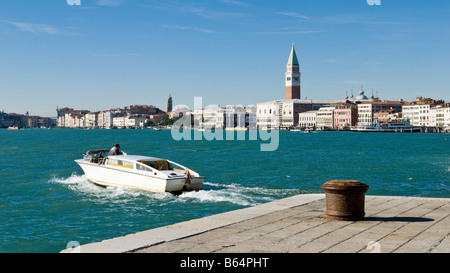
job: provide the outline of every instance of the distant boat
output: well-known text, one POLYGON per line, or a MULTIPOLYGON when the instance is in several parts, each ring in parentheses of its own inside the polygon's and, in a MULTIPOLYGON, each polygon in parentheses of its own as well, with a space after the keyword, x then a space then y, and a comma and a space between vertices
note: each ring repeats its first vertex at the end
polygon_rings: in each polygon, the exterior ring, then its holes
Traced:
POLYGON ((248 131, 248 128, 242 127, 228 127, 224 129, 227 131, 248 131))
POLYGON ((9 130, 19 130, 19 127, 17 126, 12 126, 7 128, 9 130))
POLYGON ((408 123, 397 122, 393 122, 381 123, 376 119, 371 125, 360 125, 351 128, 351 131, 358 132, 419 132, 420 128, 412 125, 408 123))

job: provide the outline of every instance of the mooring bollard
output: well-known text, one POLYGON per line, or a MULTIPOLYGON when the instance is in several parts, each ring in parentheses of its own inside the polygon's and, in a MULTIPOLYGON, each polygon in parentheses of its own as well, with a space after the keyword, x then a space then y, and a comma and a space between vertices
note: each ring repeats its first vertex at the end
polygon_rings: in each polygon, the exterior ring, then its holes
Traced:
POLYGON ((365 193, 369 188, 369 186, 358 181, 352 180, 333 180, 325 183, 320 187, 325 191, 326 197, 326 218, 332 220, 342 220, 351 221, 362 220, 365 215, 365 193))

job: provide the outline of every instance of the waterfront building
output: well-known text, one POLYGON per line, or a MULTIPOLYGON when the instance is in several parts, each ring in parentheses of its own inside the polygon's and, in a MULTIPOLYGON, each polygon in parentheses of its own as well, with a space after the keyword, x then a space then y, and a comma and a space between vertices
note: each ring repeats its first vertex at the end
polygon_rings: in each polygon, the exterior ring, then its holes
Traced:
POLYGON ((84 123, 84 115, 77 113, 66 113, 64 116, 64 123, 63 127, 70 128, 79 128, 83 127, 84 123))
POLYGON ((330 107, 339 101, 333 100, 308 100, 293 99, 289 100, 275 100, 256 104, 256 111, 257 127, 260 129, 276 128, 277 129, 287 129, 299 126, 299 114, 307 111, 318 110, 324 107, 330 107))
POLYGON ((291 128, 297 126, 298 122, 298 114, 303 112, 312 110, 312 105, 311 101, 306 100, 292 99, 287 99, 285 100, 275 100, 256 104, 256 109, 257 127, 260 129, 284 129, 291 128))
POLYGON ((94 128, 98 127, 98 118, 99 112, 89 112, 85 114, 85 122, 84 127, 89 128, 94 128))
POLYGON ((433 106, 430 110, 429 121, 429 126, 431 127, 435 127, 440 131, 444 129, 445 128, 446 120, 445 121, 446 113, 450 113, 450 109, 449 107, 445 107, 445 105, 438 105, 434 107, 433 106))
POLYGON ((403 106, 402 113, 404 118, 409 121, 411 125, 418 126, 430 126, 430 122, 429 118, 430 114, 430 108, 431 108, 429 104, 420 104, 418 105, 407 105, 403 106))
POLYGON ((57 126, 60 127, 65 127, 66 122, 65 121, 65 115, 69 113, 74 110, 72 108, 64 107, 66 108, 59 109, 59 107, 58 106, 56 110, 57 112, 57 126))
POLYGON ((301 76, 299 64, 296 53, 294 48, 294 44, 292 44, 292 47, 290 55, 287 63, 287 67, 285 75, 286 94, 285 98, 288 99, 300 99, 301 97, 300 76, 301 76))
POLYGON ((225 109, 225 127, 228 129, 242 129, 246 128, 249 124, 249 113, 247 112, 245 107, 241 106, 226 106, 225 109))
POLYGON ((97 124, 99 128, 103 128, 110 129, 113 125, 113 120, 114 114, 112 111, 108 110, 109 111, 101 111, 100 113, 99 111, 97 124))
POLYGON ((211 106, 203 109, 202 108, 201 115, 201 119, 199 122, 199 127, 205 129, 223 129, 226 127, 225 122, 226 119, 225 114, 225 109, 224 109, 219 106, 211 106))
POLYGON ((256 104, 257 113, 257 128, 261 130, 265 130, 273 128, 279 128, 279 122, 278 113, 277 115, 279 108, 277 99, 269 102, 259 103, 256 104))
POLYGON ((299 115, 298 122, 298 127, 303 128, 315 129, 317 124, 316 122, 317 110, 310 110, 312 111, 308 111, 297 114, 299 115))
POLYGON ((173 110, 169 113, 168 112, 169 118, 174 119, 179 118, 185 115, 187 115, 185 114, 192 111, 189 108, 185 107, 181 108, 180 108, 173 110))
POLYGON ((374 113, 373 115, 373 119, 377 119, 380 123, 393 122, 401 122, 402 120, 402 113, 397 111, 396 109, 391 109, 382 110, 374 113))
POLYGON ((22 127, 33 128, 48 128, 52 127, 52 122, 51 118, 47 117, 33 116, 28 115, 28 111, 27 114, 25 116, 21 116, 22 118, 22 127))
POLYGON ((211 105, 203 109, 197 109, 193 111, 184 111, 182 115, 190 116, 192 120, 192 123, 195 129, 246 129, 244 128, 252 129, 256 129, 256 106, 249 106, 245 107, 240 105, 236 106, 231 106, 221 107, 217 105, 215 106, 211 105))
POLYGON ((357 105, 358 113, 358 125, 370 125, 374 122, 374 118, 373 114, 382 110, 393 109, 398 112, 402 112, 402 107, 407 102, 401 101, 386 101, 376 100, 374 101, 363 101, 357 105))
POLYGON ((125 128, 125 121, 127 117, 126 115, 118 115, 114 117, 113 118, 113 127, 119 128, 120 129, 125 128))
MULTIPOLYGON (((429 118, 429 126, 432 127, 438 127, 437 124, 439 123, 437 122, 438 108, 436 107, 434 107, 430 109, 429 118)), ((443 123, 443 118, 442 121, 443 123)), ((438 111, 440 112, 442 111, 438 111)), ((441 113, 443 114, 443 112, 441 113)))
POLYGON ((133 115, 135 116, 128 116, 124 117, 124 124, 125 128, 143 128, 145 123, 145 117, 141 116, 133 115))
POLYGON ((306 100, 295 99, 291 100, 283 100, 278 103, 279 107, 279 111, 280 129, 287 129, 298 126, 298 114, 304 112, 314 110, 313 102, 310 100, 306 100))
POLYGON ((30 116, 28 111, 25 113, 26 114, 21 116, 21 121, 22 127, 29 128, 39 128, 38 123, 39 116, 30 116))
POLYGON ((246 116, 246 126, 247 126, 249 130, 256 130, 257 128, 257 123, 256 112, 257 110, 256 106, 247 106, 246 108, 245 106, 246 116))
POLYGON ((27 111, 25 115, 13 113, 4 113, 3 110, 0 114, 0 128, 6 128, 16 126, 19 128, 48 128, 56 126, 56 118, 45 117, 37 116, 31 116, 27 111))
POLYGON ((334 126, 334 113, 335 107, 322 107, 317 111, 316 122, 316 128, 322 130, 328 130, 333 128, 334 126))
POLYGON ((59 127, 74 128, 81 128, 85 127, 85 115, 90 112, 86 110, 75 110, 71 108, 66 107, 61 109, 57 108, 57 126, 59 127))
POLYGON ((449 105, 443 109, 444 113, 443 120, 444 118, 443 126, 443 130, 447 132, 450 132, 450 105, 449 105))
MULTIPOLYGON (((424 127, 428 127, 432 126, 430 122, 430 110, 438 105, 443 105, 446 103, 442 100, 434 100, 430 98, 417 97, 416 100, 406 104, 402 108, 402 112, 403 118, 409 121, 411 125, 424 127)), ((432 113, 435 115, 437 113, 432 113)))
POLYGON ((333 127, 336 129, 340 129, 340 130, 349 128, 356 125, 358 116, 357 105, 352 103, 338 103, 335 108, 334 111, 333 116, 334 122, 333 127))
POLYGON ((55 126, 54 119, 53 119, 49 117, 40 117, 39 115, 38 120, 38 125, 37 123, 38 128, 50 128, 54 126, 55 126))

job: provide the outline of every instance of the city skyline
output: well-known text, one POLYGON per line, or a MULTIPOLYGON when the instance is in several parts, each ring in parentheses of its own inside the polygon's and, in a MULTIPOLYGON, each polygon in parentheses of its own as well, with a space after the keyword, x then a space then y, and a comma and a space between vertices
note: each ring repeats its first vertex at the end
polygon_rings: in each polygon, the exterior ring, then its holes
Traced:
POLYGON ((367 95, 373 92, 383 99, 411 101, 420 96, 449 101, 450 47, 450 3, 446 1, 401 1, 383 0, 379 6, 370 6, 365 0, 337 1, 294 1, 245 1, 224 0, 206 1, 180 1, 82 0, 80 6, 70 6, 63 0, 21 2, 9 0, 1 0, 0 21, 0 96, 0 110, 44 116, 56 116, 56 107, 66 107, 96 111, 132 105, 153 105, 164 110, 169 95, 173 96, 173 105, 184 104, 192 107, 195 96, 203 96, 204 104, 237 105, 254 105, 258 102, 284 98, 284 75, 291 47, 294 42, 301 71, 301 99, 342 99, 353 90, 356 96, 362 84, 367 95))

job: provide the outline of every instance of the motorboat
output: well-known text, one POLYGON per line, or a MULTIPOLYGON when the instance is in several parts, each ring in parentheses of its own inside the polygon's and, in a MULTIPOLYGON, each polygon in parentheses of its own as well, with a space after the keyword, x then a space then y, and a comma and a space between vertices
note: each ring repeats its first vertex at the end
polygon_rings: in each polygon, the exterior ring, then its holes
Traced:
POLYGON ((374 124, 366 125, 359 125, 351 128, 351 131, 360 132, 419 132, 420 128, 412 125, 408 123, 398 122, 386 122, 380 123, 376 118, 373 123, 374 124))
POLYGON ((179 194, 183 191, 201 190, 203 184, 204 178, 196 172, 170 160, 153 157, 137 155, 108 155, 110 150, 91 150, 86 153, 82 159, 74 160, 81 167, 84 172, 86 177, 94 183, 102 186, 111 187, 125 187, 154 192, 170 192, 175 194, 179 194))

